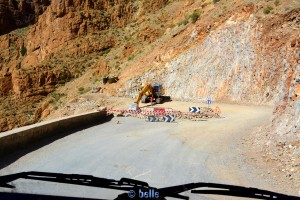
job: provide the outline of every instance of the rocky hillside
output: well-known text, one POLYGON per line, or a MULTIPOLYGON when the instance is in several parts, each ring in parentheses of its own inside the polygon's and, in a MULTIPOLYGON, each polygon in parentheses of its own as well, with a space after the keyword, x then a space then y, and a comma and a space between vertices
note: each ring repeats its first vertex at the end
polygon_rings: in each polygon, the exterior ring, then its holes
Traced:
MULTIPOLYGON (((134 51, 137 51, 143 44, 155 39, 162 31, 160 26, 156 25, 152 27, 148 27, 148 22, 141 27, 145 31, 137 32, 135 36, 139 39, 129 41, 128 37, 132 37, 131 32, 122 29, 130 24, 131 26, 139 20, 144 20, 145 13, 151 13, 165 6, 167 2, 166 0, 142 1, 110 1, 106 0, 92 1, 72 1, 66 0, 64 1, 51 1, 51 3, 36 23, 32 26, 19 29, 4 35, 0 36, 0 91, 2 104, 0 125, 0 130, 3 131, 24 125, 37 122, 42 115, 43 110, 47 108, 48 102, 44 103, 42 102, 48 94, 54 91, 58 87, 73 79, 80 77, 86 70, 91 68, 95 69, 97 75, 106 75, 110 69, 117 71, 120 70, 120 62, 126 61, 133 51, 134 41, 141 44, 136 45, 134 51), (154 32, 153 36, 145 37, 145 32, 149 30, 154 32), (107 56, 108 53, 114 49, 113 58, 107 56)), ((11 8, 12 1, 4 1, 2 8, 11 8)), ((26 1, 26 4, 35 5, 39 2, 30 3, 26 1)), ((0 19, 6 23, 6 19, 4 16, 0 19)), ((18 20, 18 16, 13 16, 13 20, 18 20)), ((21 5, 23 1, 19 1, 18 5, 21 5)), ((5 28, 6 32, 11 28, 5 28)))
MULTIPOLYGON (((192 100, 204 98, 209 96, 218 101, 233 101, 239 103, 269 104, 273 105, 277 102, 292 102, 297 100, 300 94, 299 80, 300 76, 298 66, 300 41, 299 36, 299 15, 300 9, 296 9, 286 14, 272 18, 271 22, 274 31, 270 31, 263 20, 260 20, 253 15, 253 7, 247 7, 239 13, 230 17, 223 25, 218 27, 214 30, 200 43, 194 47, 178 55, 163 65, 151 70, 140 76, 139 76, 128 82, 127 91, 135 86, 132 84, 146 81, 163 82, 166 88, 167 93, 174 98, 192 100), (286 39, 282 42, 282 38, 286 39)), ((189 37, 192 42, 199 33, 196 29, 189 37)))

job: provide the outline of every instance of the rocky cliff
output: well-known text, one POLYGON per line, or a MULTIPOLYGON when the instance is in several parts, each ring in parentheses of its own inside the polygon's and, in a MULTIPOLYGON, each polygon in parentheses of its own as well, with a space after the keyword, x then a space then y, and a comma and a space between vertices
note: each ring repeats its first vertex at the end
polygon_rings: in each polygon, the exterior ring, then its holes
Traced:
POLYGON ((299 100, 299 48, 300 43, 298 30, 299 26, 299 14, 300 10, 296 9, 283 16, 279 16, 267 22, 259 20, 251 14, 251 10, 247 10, 231 17, 221 26, 212 32, 200 43, 193 48, 176 56, 165 64, 149 71, 127 82, 126 93, 128 96, 131 89, 136 86, 138 88, 146 82, 163 82, 166 88, 166 92, 171 95, 174 99, 181 99, 192 100, 206 98, 209 96, 218 101, 232 101, 259 104, 268 104, 273 105, 277 102, 291 102, 299 100), (272 32, 267 24, 272 24, 272 32))
POLYGON ((110 48, 116 44, 116 37, 106 38, 102 38, 107 41, 100 40, 101 31, 107 30, 113 27, 124 27, 129 23, 139 18, 143 13, 153 11, 165 5, 167 1, 165 0, 145 1, 132 1, 128 0, 124 1, 119 0, 109 1, 105 0, 91 1, 87 0, 83 1, 66 1, 53 1, 50 7, 35 26, 35 27, 31 29, 26 39, 26 46, 28 50, 28 54, 22 63, 25 65, 34 65, 43 61, 53 58, 54 54, 64 49, 68 49, 70 54, 77 55, 84 55, 110 48), (78 41, 78 44, 74 44, 70 45, 74 39, 87 36, 88 35, 100 36, 100 38, 94 37, 81 46, 82 41, 78 41), (80 49, 76 48, 80 45, 80 49))
POLYGON ((22 0, 18 1, 12 0, 1 0, 0 3, 0 35, 7 33, 18 28, 26 27, 27 26, 35 23, 38 19, 39 15, 41 15, 47 8, 50 4, 50 0, 22 0))
MULTIPOLYGON (((115 46, 121 47, 125 46, 123 59, 127 59, 132 51, 126 41, 122 41, 124 36, 115 32, 123 32, 123 28, 150 13, 165 6, 167 2, 166 0, 142 1, 99 0, 95 1, 84 0, 40 1, 27 1, 0 1, 0 19, 1 27, 0 34, 9 33, 0 36, 0 96, 2 104, 0 126, 0 130, 3 131, 38 121, 45 107, 41 101, 50 93, 63 84, 80 76, 89 68, 95 67, 100 75, 106 73, 109 66, 104 58, 115 46)), ((115 58, 112 64, 116 65, 115 58)))

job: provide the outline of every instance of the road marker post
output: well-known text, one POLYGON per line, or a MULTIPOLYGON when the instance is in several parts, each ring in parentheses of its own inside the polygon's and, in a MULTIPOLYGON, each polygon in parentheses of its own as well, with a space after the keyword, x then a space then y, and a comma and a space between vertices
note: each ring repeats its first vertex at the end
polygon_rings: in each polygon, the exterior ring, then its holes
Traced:
POLYGON ((212 100, 209 96, 207 99, 208 108, 209 106, 210 105, 212 104, 212 100))

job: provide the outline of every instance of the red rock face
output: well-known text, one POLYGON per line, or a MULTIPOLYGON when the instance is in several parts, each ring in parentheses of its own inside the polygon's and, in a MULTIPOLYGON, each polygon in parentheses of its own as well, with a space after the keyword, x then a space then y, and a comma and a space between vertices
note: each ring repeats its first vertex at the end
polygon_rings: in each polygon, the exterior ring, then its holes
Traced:
MULTIPOLYGON (((164 6, 168 0, 145 0, 141 1, 121 0, 62 0, 58 1, 42 0, 0 0, 0 101, 3 101, 0 114, 0 132, 14 128, 19 126, 37 122, 40 116, 44 117, 49 114, 49 110, 44 112, 45 108, 40 109, 38 105, 35 108, 31 107, 50 93, 54 91, 57 85, 62 84, 79 75, 84 73, 82 65, 90 59, 85 56, 97 54, 99 57, 99 52, 108 51, 118 43, 118 40, 111 35, 113 34, 101 36, 99 32, 107 30, 112 26, 120 28, 124 27, 129 23, 146 13, 151 12, 164 6), (76 62, 81 59, 85 59, 84 62, 76 62), (68 53, 68 58, 63 56, 68 53), (27 28, 20 29, 22 26, 27 28), (56 55, 64 55, 61 57, 56 55)), ((93 64, 100 74, 106 73, 110 66, 106 66, 105 60, 100 59, 93 64)), ((154 40, 153 37, 144 40, 154 40)))
MULTIPOLYGON (((138 4, 129 0, 113 0, 115 1, 103 0, 92 1, 86 0, 65 0, 57 1, 41 0, 27 1, 23 0, 19 1, 9 0, 11 1, 0 0, 0 17, 1 29, 0 34, 21 27, 37 22, 37 23, 23 32, 19 33, 8 34, 0 36, 0 67, 0 87, 1 95, 4 96, 11 94, 16 98, 20 98, 37 94, 47 94, 53 90, 49 88, 45 90, 38 87, 49 87, 62 81, 59 76, 64 69, 60 65, 53 66, 58 72, 51 75, 46 69, 43 73, 37 73, 31 68, 35 65, 38 70, 42 62, 49 60, 59 51, 65 47, 69 53, 75 56, 80 55, 86 55, 113 47, 116 44, 114 38, 103 38, 95 37, 89 40, 84 40, 79 49, 79 44, 72 44, 72 40, 88 34, 98 34, 100 30, 105 30, 112 26, 122 27, 139 15, 143 12, 149 12, 164 6, 167 2, 166 0, 142 1, 142 3, 138 4), (22 48, 26 49, 22 54, 22 48), (38 20, 38 15, 42 14, 38 20), (39 84, 30 84, 30 82, 35 83, 39 84), (25 70, 19 70, 20 68, 25 70)), ((69 73, 66 81, 72 76, 69 73)), ((147 39, 154 40, 152 37, 147 39)))
POLYGON ((27 26, 36 22, 38 18, 38 16, 42 14, 50 4, 50 0, 22 0, 18 1, 12 0, 0 0, 0 35, 7 33, 15 29, 27 26))
MULTIPOLYGON (((23 63, 27 65, 37 64, 43 60, 47 59, 52 54, 64 47, 66 42, 76 38, 90 34, 97 34, 99 31, 106 30, 110 27, 123 27, 131 21, 136 19, 144 13, 153 11, 163 6, 168 2, 165 0, 143 1, 139 4, 129 0, 113 0, 115 1, 103 0, 92 1, 86 0, 64 0, 60 1, 53 1, 45 13, 40 18, 36 25, 30 31, 26 39, 26 46, 28 50, 28 54, 23 63)), ((152 41, 153 37, 149 38, 144 38, 151 41, 152 41)), ((106 43, 113 43, 113 41, 109 41, 106 43)), ((88 48, 93 48, 93 46, 89 46, 88 48)))
POLYGON ((11 76, 12 89, 14 94, 16 98, 23 98, 31 96, 46 95, 51 92, 55 90, 55 85, 65 83, 71 79, 71 73, 67 69, 57 70, 53 70, 48 67, 40 67, 39 69, 31 70, 14 70, 11 76))

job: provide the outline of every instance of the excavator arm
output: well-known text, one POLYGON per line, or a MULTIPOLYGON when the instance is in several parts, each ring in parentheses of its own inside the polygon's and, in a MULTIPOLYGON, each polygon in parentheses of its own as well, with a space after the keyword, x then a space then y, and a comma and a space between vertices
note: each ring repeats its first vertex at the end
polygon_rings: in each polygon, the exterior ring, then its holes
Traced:
MULTIPOLYGON (((141 90, 138 95, 134 103, 130 105, 129 110, 139 110, 139 103, 143 97, 143 95, 146 95, 148 98, 151 94, 153 99, 154 96, 155 98, 156 103, 161 103, 163 102, 165 97, 162 97, 162 96, 164 93, 164 89, 161 85, 155 84, 153 86, 150 84, 146 84, 141 90)), ((152 100, 151 101, 152 103, 152 100)))
POLYGON ((140 92, 135 102, 136 104, 140 104, 139 103, 144 94, 148 93, 153 95, 153 88, 151 84, 147 84, 147 86, 146 84, 140 92))

